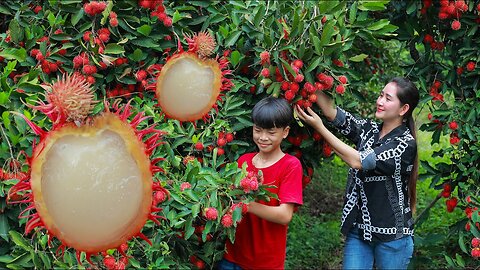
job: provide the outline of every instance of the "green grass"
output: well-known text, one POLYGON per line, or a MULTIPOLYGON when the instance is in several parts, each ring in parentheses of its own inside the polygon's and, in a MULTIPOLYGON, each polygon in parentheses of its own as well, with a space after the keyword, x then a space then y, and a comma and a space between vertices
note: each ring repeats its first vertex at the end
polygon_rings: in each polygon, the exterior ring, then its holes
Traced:
POLYGON ((344 240, 340 232, 340 222, 343 199, 343 194, 347 176, 347 166, 337 157, 330 161, 322 163, 315 171, 312 181, 304 190, 304 204, 294 216, 292 221, 289 226, 289 230, 287 244, 287 259, 285 265, 286 269, 337 269, 341 267, 343 244, 344 240))

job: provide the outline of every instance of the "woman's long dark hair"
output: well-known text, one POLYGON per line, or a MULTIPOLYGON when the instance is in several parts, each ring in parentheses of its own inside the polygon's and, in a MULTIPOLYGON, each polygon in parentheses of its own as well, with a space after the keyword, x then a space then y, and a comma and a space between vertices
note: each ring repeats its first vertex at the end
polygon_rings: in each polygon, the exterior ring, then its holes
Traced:
MULTIPOLYGON (((419 92, 416 86, 412 82, 405 78, 399 77, 394 77, 390 82, 396 83, 397 87, 397 96, 402 104, 408 104, 409 108, 408 112, 403 116, 409 129, 412 135, 415 140, 417 139, 415 123, 412 115, 414 110, 418 104, 419 100, 419 92)), ((413 213, 416 209, 416 185, 418 174, 418 153, 416 153, 409 181, 408 186, 410 201, 410 207, 413 213)))

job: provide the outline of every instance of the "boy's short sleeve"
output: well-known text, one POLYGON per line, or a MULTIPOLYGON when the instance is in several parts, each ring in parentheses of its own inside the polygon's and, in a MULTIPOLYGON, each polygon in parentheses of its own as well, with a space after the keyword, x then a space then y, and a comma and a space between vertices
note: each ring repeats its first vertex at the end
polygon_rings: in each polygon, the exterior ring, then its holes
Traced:
POLYGON ((303 174, 302 167, 300 162, 295 156, 290 156, 289 160, 286 160, 281 179, 278 194, 278 196, 280 203, 293 203, 299 205, 303 204, 302 184, 302 180, 303 174))

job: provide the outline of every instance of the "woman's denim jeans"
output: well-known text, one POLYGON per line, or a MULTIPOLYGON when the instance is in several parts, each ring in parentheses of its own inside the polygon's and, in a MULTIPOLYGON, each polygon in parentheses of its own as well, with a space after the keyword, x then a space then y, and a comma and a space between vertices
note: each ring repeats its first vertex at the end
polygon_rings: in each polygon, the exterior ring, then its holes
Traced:
POLYGON ((343 262, 343 269, 372 269, 374 264, 375 264, 376 269, 407 269, 407 268, 412 257, 414 245, 413 242, 413 237, 409 236, 400 239, 387 242, 371 242, 360 240, 357 229, 352 229, 347 236, 344 249, 343 262))

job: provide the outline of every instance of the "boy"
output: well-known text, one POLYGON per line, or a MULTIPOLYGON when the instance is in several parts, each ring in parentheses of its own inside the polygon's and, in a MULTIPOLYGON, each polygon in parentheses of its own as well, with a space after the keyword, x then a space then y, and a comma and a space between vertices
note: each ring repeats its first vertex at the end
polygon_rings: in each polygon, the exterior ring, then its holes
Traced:
POLYGON ((237 226, 235 243, 231 243, 228 239, 226 245, 226 253, 218 265, 218 269, 283 269, 286 255, 286 243, 288 224, 292 218, 295 206, 302 204, 302 169, 300 161, 294 156, 284 153, 281 148, 281 142, 288 136, 290 125, 293 120, 293 111, 288 102, 281 98, 268 97, 263 99, 255 105, 252 112, 253 128, 253 140, 258 148, 258 152, 244 154, 238 159, 238 164, 241 168, 243 163, 247 163, 247 171, 251 171, 255 174, 262 171, 264 185, 275 185, 270 191, 278 195, 278 199, 272 199, 267 202, 263 201, 253 202, 248 205, 248 211, 237 226))

